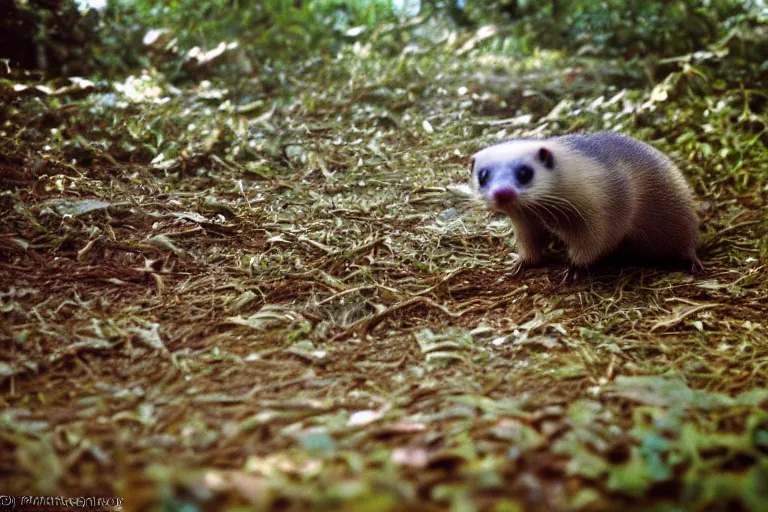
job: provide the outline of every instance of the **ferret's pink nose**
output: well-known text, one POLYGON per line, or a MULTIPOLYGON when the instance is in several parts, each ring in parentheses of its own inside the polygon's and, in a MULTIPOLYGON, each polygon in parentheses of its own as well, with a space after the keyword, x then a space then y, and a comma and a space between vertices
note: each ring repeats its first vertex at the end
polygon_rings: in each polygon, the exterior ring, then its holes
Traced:
POLYGON ((506 204, 512 201, 517 197, 517 193, 514 189, 510 188, 502 188, 493 192, 493 198, 496 203, 500 205, 506 204))

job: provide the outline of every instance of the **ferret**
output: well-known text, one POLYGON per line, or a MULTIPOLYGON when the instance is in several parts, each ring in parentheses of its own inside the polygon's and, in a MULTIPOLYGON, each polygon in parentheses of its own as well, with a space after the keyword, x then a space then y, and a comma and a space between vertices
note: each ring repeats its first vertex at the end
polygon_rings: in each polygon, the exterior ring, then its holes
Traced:
POLYGON ((694 194, 677 166, 660 151, 638 140, 611 131, 591 134, 576 134, 538 140, 532 139, 509 140, 478 151, 472 158, 472 186, 491 209, 507 214, 511 218, 519 257, 513 269, 516 274, 524 267, 539 265, 548 240, 548 233, 553 233, 564 242, 571 264, 566 276, 601 260, 620 248, 632 256, 647 262, 674 260, 690 262, 693 274, 705 270, 696 253, 698 219, 694 211, 694 194))

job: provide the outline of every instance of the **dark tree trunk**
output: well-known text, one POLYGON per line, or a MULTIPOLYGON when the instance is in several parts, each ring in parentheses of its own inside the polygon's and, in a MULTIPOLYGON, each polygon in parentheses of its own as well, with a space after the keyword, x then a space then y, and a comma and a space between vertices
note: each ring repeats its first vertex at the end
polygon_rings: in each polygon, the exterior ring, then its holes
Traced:
POLYGON ((509 0, 501 5, 501 11, 507 15, 511 20, 515 20, 519 18, 520 12, 519 6, 517 0, 509 0))

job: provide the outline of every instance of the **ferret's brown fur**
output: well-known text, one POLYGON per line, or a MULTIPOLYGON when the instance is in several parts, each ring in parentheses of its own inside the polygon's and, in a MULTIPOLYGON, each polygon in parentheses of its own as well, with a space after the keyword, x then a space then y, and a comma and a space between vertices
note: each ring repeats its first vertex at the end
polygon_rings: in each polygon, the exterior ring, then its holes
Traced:
POLYGON ((697 227, 693 193, 680 171, 666 155, 643 142, 611 132, 574 135, 538 140, 511 140, 482 150, 473 156, 473 185, 493 209, 506 213, 511 218, 517 239, 520 267, 540 263, 549 231, 565 242, 573 266, 589 266, 621 247, 632 255, 650 261, 674 258, 690 261, 694 272, 704 269, 696 255, 697 227), (529 182, 518 172, 522 166, 532 170, 532 178, 529 182), (480 173, 486 181, 481 184, 480 173))

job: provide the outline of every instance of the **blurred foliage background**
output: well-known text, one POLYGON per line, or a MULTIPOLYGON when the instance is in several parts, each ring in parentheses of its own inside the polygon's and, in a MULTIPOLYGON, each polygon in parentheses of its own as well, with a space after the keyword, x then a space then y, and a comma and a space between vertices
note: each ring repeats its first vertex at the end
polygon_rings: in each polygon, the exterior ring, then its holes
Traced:
MULTIPOLYGON (((765 24, 768 8, 763 0, 680 0, 664 2, 636 0, 550 0, 542 2, 527 0, 360 0, 356 1, 326 0, 111 0, 95 9, 83 0, 4 0, 0 31, 3 35, 0 57, 9 60, 11 67, 37 70, 54 75, 88 74, 102 76, 120 75, 153 63, 180 76, 187 51, 195 47, 210 49, 222 42, 238 41, 240 49, 235 64, 247 72, 309 57, 334 54, 343 43, 369 36, 373 31, 409 18, 414 26, 436 16, 461 29, 496 23, 503 27, 502 33, 487 43, 493 50, 502 54, 527 54, 538 48, 566 50, 575 54, 638 60, 653 70, 665 58, 692 53, 712 45, 729 50, 727 59, 740 68, 733 79, 752 83, 765 77, 768 46, 765 24), (148 29, 165 29, 150 45, 142 44, 148 29), (162 62, 154 61, 146 46, 166 57, 162 62)), ((392 44, 407 44, 413 33, 393 30, 392 44)), ((232 59, 218 65, 218 72, 231 73, 232 59)), ((722 56, 709 64, 721 65, 722 56)))
POLYGON ((633 0, 550 0, 542 2, 523 0, 231 0, 5 0, 0 19, 0 56, 12 81, 37 81, 72 76, 118 81, 134 75, 153 76, 164 83, 182 86, 209 80, 225 84, 229 101, 235 105, 290 103, 302 78, 327 83, 378 73, 380 66, 391 68, 392 83, 412 92, 425 87, 417 84, 425 69, 439 69, 443 58, 471 74, 497 56, 501 101, 482 115, 546 115, 562 98, 586 98, 624 89, 653 92, 652 99, 684 100, 693 109, 678 107, 677 112, 693 115, 699 125, 715 100, 725 94, 729 104, 742 103, 740 121, 749 132, 762 133, 766 126, 755 114, 764 113, 768 97, 763 89, 768 80, 768 7, 764 0, 680 0, 664 2, 633 0), (511 75, 532 70, 543 58, 550 66, 575 65, 572 79, 541 80, 535 92, 521 94, 511 75), (519 62, 520 70, 511 70, 505 62, 519 62))

